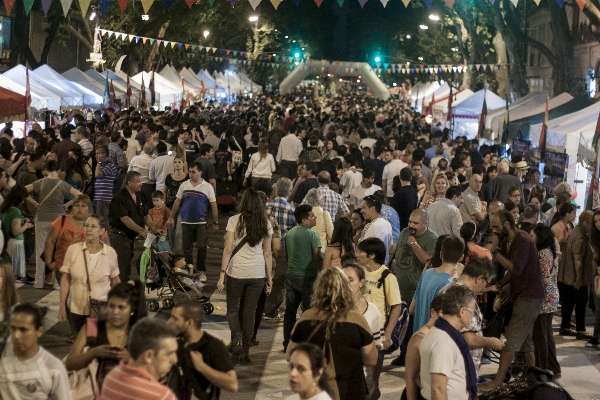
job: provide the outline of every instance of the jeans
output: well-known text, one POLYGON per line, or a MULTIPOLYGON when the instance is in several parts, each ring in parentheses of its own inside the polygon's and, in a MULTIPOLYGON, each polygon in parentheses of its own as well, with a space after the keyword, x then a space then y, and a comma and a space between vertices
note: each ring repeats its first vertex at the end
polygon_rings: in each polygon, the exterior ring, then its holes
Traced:
POLYGON ((40 255, 44 252, 45 248, 45 243, 52 221, 48 222, 41 222, 36 220, 35 225, 35 251, 36 271, 34 285, 35 288, 43 288, 45 283, 45 262, 41 260, 40 255))
POLYGON ((100 200, 94 200, 92 204, 93 208, 93 212, 98 215, 103 216, 106 220, 108 223, 109 219, 110 201, 100 200))
POLYGON ((576 325, 576 332, 583 332, 586 330, 585 325, 585 315, 588 298, 588 292, 589 288, 588 285, 580 287, 578 290, 573 286, 558 282, 558 286, 560 293, 560 297, 562 301, 561 315, 562 319, 561 324, 561 329, 570 329, 571 315, 575 309, 576 325))
POLYGON ((131 239, 127 237, 116 233, 111 230, 109 232, 109 237, 111 245, 117 254, 121 282, 126 282, 129 278, 131 274, 131 261, 133 257, 135 239, 131 239))
POLYGON ((539 315, 534 323, 532 336, 534 343, 535 366, 539 368, 550 370, 555 374, 561 374, 561 368, 556 357, 556 349, 552 326, 553 313, 545 313, 539 315))
POLYGON ((281 177, 286 177, 290 179, 294 179, 297 175, 297 170, 298 166, 296 161, 292 161, 282 160, 280 163, 280 173, 281 177))
POLYGON ((265 278, 243 279, 234 278, 226 274, 226 282, 227 292, 226 296, 227 310, 227 318, 231 333, 231 340, 234 346, 241 341, 244 350, 244 354, 247 355, 254 329, 256 308, 261 294, 264 290, 265 284, 265 278), (244 298, 243 309, 241 309, 241 301, 244 298), (240 313, 242 322, 240 325, 240 313))
POLYGON ((206 232, 207 228, 207 224, 192 224, 182 223, 183 254, 187 264, 192 264, 200 271, 206 271, 207 241, 207 236, 206 232), (197 247, 197 255, 196 262, 194 265, 193 254, 193 244, 195 240, 197 247))
MULTIPOLYGON (((266 292, 263 290, 260 295, 256 308, 254 322, 254 327, 252 337, 252 339, 256 339, 257 333, 263 318, 263 314, 265 306, 265 302, 267 298, 266 292)), ((240 313, 239 316, 240 323, 243 331, 244 315, 240 313)), ((245 300, 245 296, 242 296, 240 304, 240 309, 244 309, 245 300)))
POLYGON ((264 310, 267 317, 277 317, 279 308, 283 302, 288 265, 287 256, 287 251, 285 245, 283 245, 277 256, 273 256, 273 285, 271 294, 267 297, 264 310))
POLYGON ((317 277, 306 276, 288 275, 286 285, 286 307, 284 315, 284 340, 283 345, 286 349, 290 339, 292 330, 296 322, 296 317, 298 308, 302 303, 304 311, 310 309, 310 303, 314 282, 317 277))

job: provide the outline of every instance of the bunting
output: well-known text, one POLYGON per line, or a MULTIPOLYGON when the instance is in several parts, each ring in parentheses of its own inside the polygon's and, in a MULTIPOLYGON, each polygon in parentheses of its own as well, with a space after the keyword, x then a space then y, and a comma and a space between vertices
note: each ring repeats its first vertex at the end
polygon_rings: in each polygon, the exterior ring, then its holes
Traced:
POLYGON ((271 3, 275 9, 276 11, 278 7, 283 0, 270 0, 271 3))
MULTIPOLYGON (((43 11, 45 16, 47 16, 49 9, 51 5, 52 0, 41 0, 42 6, 43 11)), ((89 7, 89 4, 88 5, 89 7)))
POLYGON ((11 12, 16 0, 4 0, 4 3, 6 11, 6 15, 9 16, 10 16, 11 12))
POLYGON ((148 14, 148 12, 154 1, 155 0, 141 0, 142 7, 144 11, 145 14, 148 14))
MULTIPOLYGON (((86 15, 90 4, 91 2, 91 0, 78 0, 78 1, 82 15, 86 15)), ((50 4, 52 0, 45 0, 49 2, 50 4)), ((42 5, 44 2, 44 0, 42 0, 42 5)))
POLYGON ((600 208, 600 187, 599 183, 600 173, 600 150, 598 146, 600 142, 600 113, 599 115, 593 140, 592 145, 596 152, 596 160, 592 177, 589 188, 587 201, 586 204, 586 210, 591 210, 593 211, 600 208))
POLYGON ((253 10, 256 10, 256 7, 260 4, 262 0, 249 0, 250 5, 252 6, 253 10))
POLYGON ((23 0, 23 3, 25 10, 26 15, 29 16, 29 14, 34 2, 34 0, 23 0))
POLYGON ((73 2, 73 0, 60 0, 62 7, 64 16, 67 16, 69 10, 73 2))

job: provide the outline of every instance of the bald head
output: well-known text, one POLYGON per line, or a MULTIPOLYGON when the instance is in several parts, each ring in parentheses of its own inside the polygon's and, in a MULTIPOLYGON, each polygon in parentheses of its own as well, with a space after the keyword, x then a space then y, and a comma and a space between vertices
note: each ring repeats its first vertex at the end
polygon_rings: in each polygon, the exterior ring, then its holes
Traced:
POLYGON ((428 222, 428 217, 426 211, 420 208, 417 208, 412 212, 410 217, 411 219, 420 220, 421 223, 428 222))
POLYGON ((498 163, 497 167, 498 173, 508 173, 509 171, 509 163, 506 161, 504 160, 499 163, 498 163))
POLYGON ((318 177, 317 175, 318 184, 321 185, 327 185, 329 184, 331 180, 331 176, 330 173, 324 170, 324 171, 319 172, 318 177))
POLYGON ((143 150, 145 154, 152 155, 153 151, 154 153, 155 146, 151 143, 147 142, 149 143, 144 144, 143 150))
POLYGON ((392 154, 394 160, 395 159, 400 159, 402 155, 402 152, 399 150, 394 150, 392 154))
POLYGON ((500 210, 502 210, 504 209, 504 205, 501 201, 497 200, 492 200, 488 206, 488 214, 491 219, 492 214, 493 215, 500 210))

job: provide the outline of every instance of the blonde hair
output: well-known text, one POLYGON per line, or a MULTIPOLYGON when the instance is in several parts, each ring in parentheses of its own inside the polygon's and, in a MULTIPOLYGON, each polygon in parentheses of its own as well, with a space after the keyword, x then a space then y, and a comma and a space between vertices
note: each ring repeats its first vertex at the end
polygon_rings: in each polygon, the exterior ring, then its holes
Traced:
POLYGON ((441 173, 437 175, 436 176, 433 180, 431 187, 434 196, 434 200, 438 195, 435 185, 437 182, 437 180, 441 179, 445 180, 446 184, 446 191, 451 186, 447 176, 445 174, 441 173))
POLYGON ((348 311, 355 308, 351 287, 347 278, 340 268, 327 268, 319 273, 313 287, 313 293, 311 299, 311 307, 317 309, 319 315, 326 323, 325 337, 327 341, 334 332, 336 323, 341 321, 346 316, 348 311))

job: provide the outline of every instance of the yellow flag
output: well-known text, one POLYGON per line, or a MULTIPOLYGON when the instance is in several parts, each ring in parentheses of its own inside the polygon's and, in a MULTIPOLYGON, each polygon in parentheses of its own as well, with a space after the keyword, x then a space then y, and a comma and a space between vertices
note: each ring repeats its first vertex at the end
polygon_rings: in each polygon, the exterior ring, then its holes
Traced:
POLYGON ((80 5, 82 15, 85 16, 87 13, 91 0, 79 0, 79 7, 80 5))
POLYGON ((147 14, 154 1, 155 0, 141 0, 142 6, 144 10, 144 13, 147 14))
POLYGON ((270 0, 271 3, 276 10, 277 10, 278 7, 283 0, 270 0))

